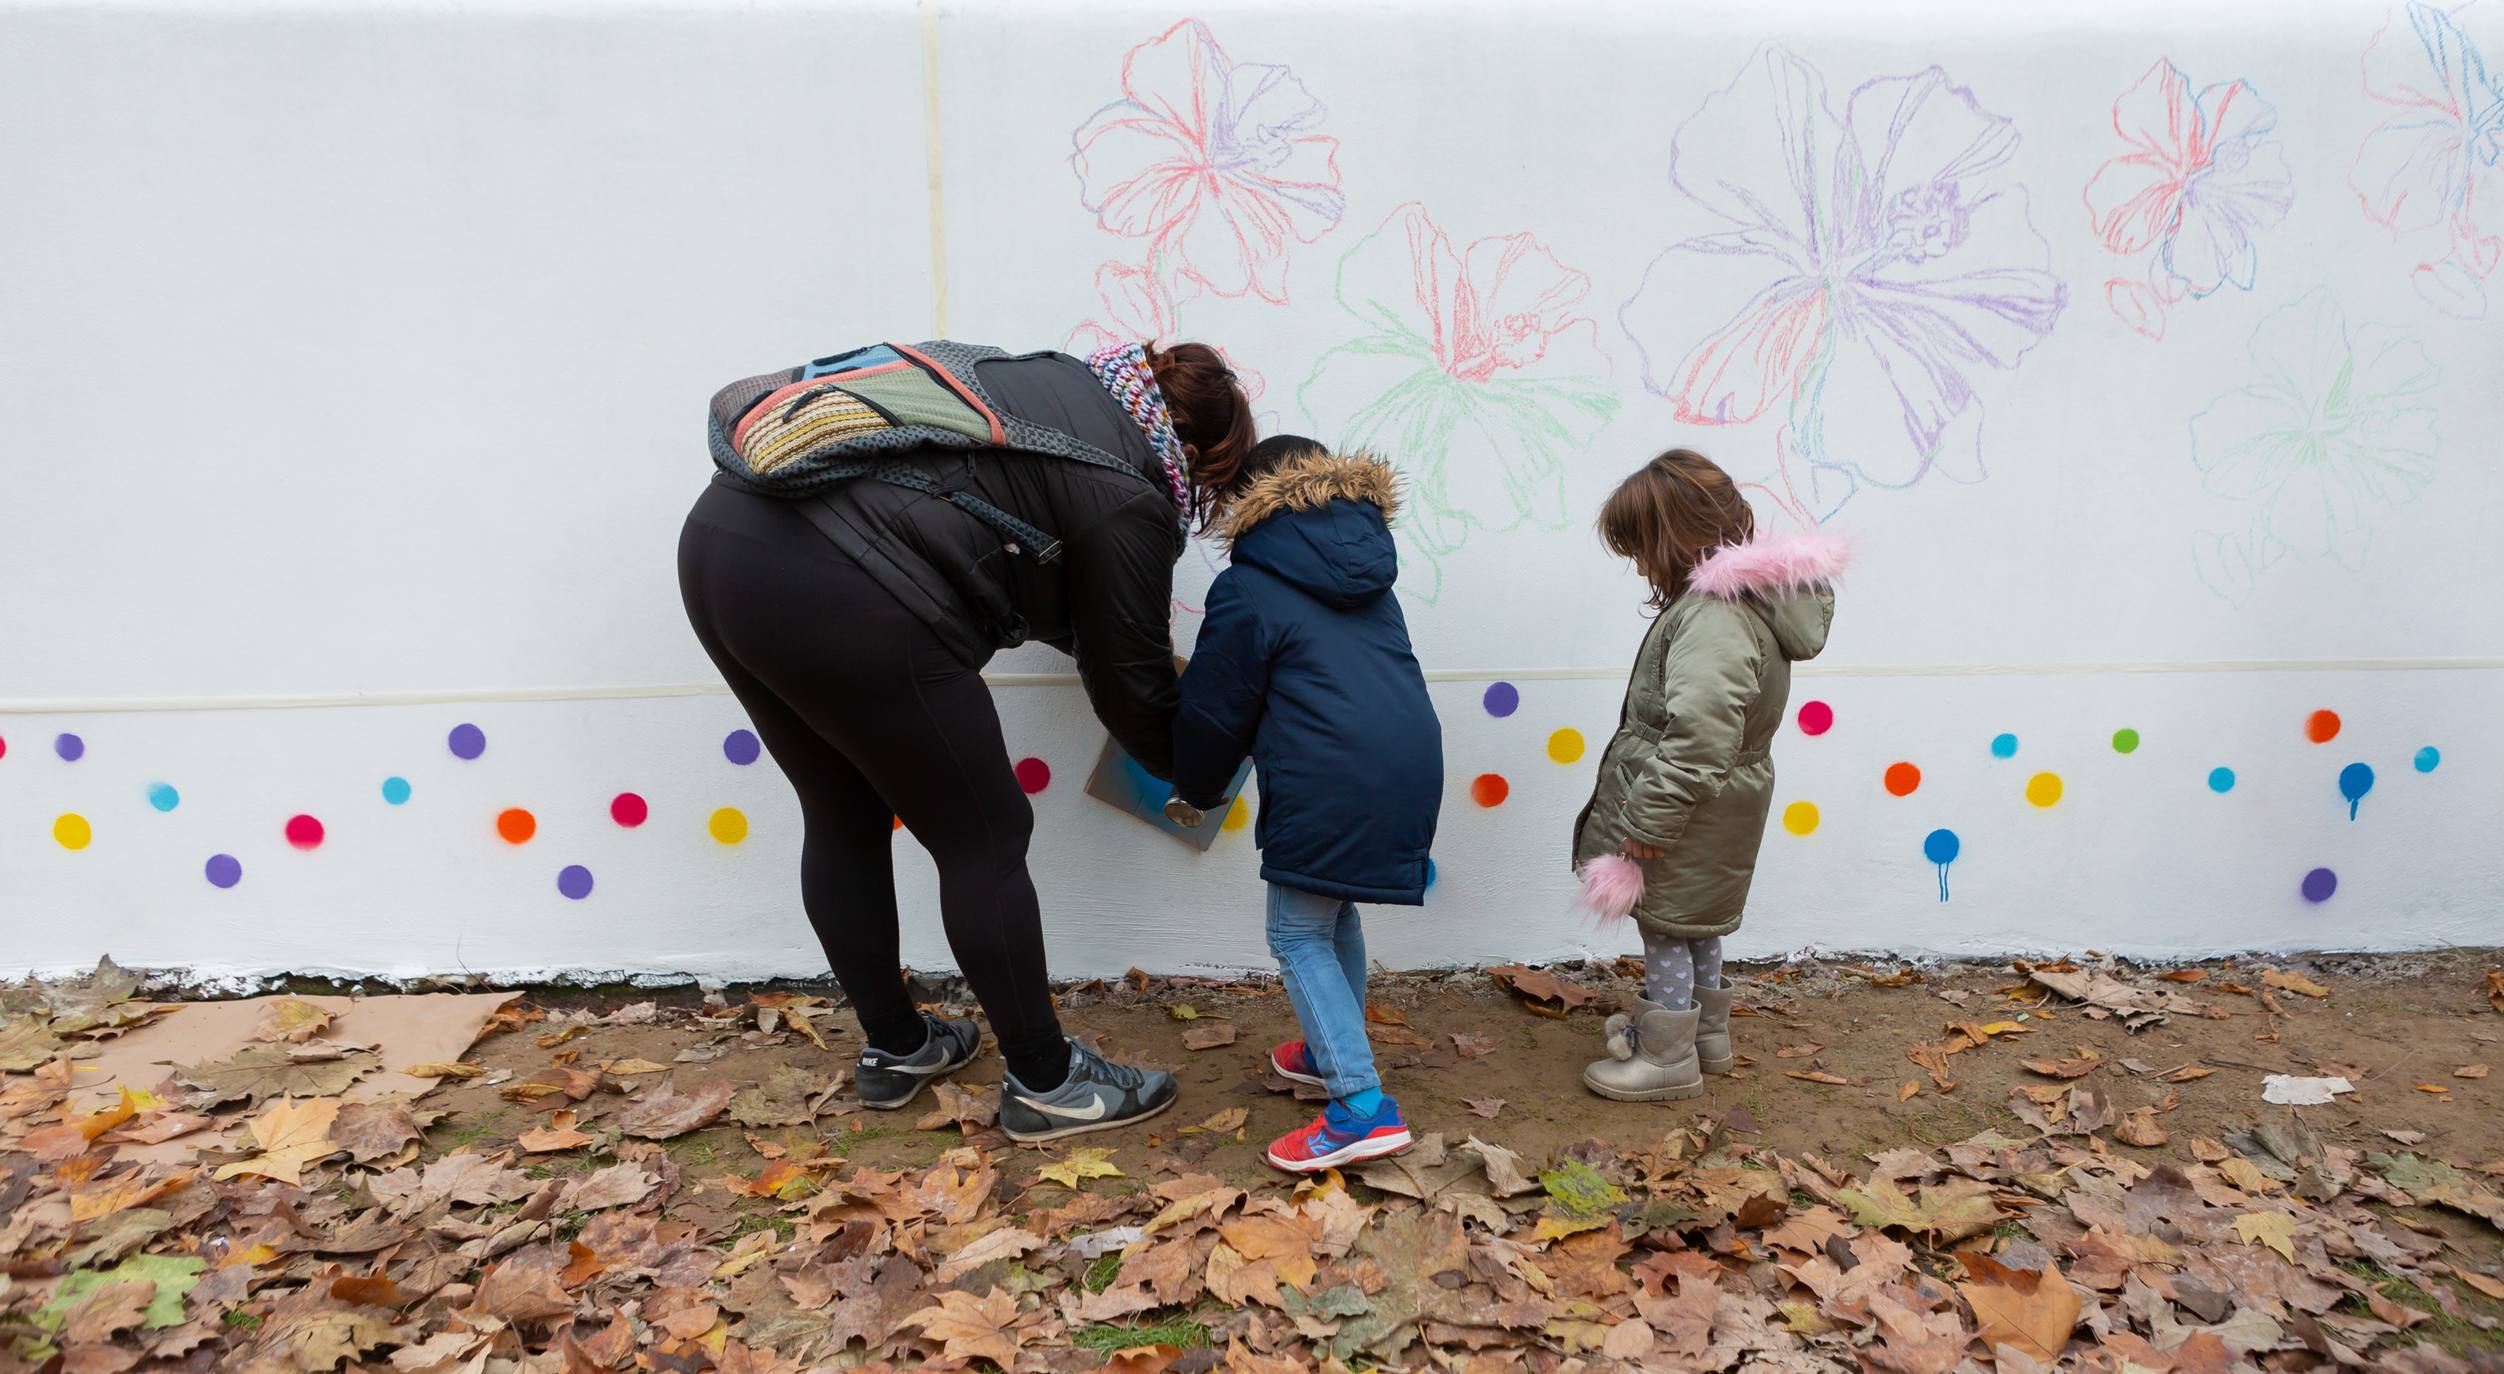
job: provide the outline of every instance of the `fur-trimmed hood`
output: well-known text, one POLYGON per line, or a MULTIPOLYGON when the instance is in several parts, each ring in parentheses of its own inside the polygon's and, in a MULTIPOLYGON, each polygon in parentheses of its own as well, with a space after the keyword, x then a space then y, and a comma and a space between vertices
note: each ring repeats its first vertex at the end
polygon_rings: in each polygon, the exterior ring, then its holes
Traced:
POLYGON ((1833 606, 1832 586, 1850 561, 1849 543, 1838 532, 1816 529, 1797 533, 1761 532, 1745 543, 1720 547, 1697 564, 1687 580, 1689 588, 1700 595, 1724 601, 1749 600, 1762 613, 1786 657, 1796 661, 1814 658, 1824 646, 1831 623, 1833 606))
POLYGON ((1388 464, 1362 453, 1345 455, 1322 454, 1292 460, 1254 479, 1231 504, 1216 533, 1236 563, 1260 567, 1330 605, 1353 609, 1387 593, 1397 580, 1397 555, 1388 524, 1399 503, 1398 476, 1388 464))

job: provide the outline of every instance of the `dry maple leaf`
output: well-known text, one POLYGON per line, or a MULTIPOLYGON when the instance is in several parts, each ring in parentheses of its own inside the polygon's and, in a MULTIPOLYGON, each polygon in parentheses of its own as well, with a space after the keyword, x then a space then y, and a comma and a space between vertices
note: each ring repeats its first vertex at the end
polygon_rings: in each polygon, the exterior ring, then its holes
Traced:
POLYGON ((1074 1149, 1061 1160, 1038 1170, 1038 1176, 1076 1191, 1085 1179, 1107 1177, 1124 1177, 1123 1172, 1110 1162, 1112 1151, 1106 1148, 1084 1147, 1074 1149))
POLYGON ((939 1343, 944 1358, 964 1360, 984 1357, 1004 1370, 1014 1366, 1026 1333, 1018 1329, 1016 1299, 996 1286, 980 1297, 954 1290, 939 1293, 937 1304, 909 1315, 904 1324, 920 1327, 925 1337, 939 1343))
POLYGON ((2072 1080, 2083 1077, 2100 1067, 2102 1056, 2090 1046, 2081 1045, 2072 1057, 2060 1060, 2040 1059, 2022 1061, 2023 1067, 2032 1072, 2055 1079, 2072 1080))
POLYGON ((2492 1007, 2500 1013, 2504 1013, 2504 969, 2490 969, 2485 976, 2484 994, 2492 1007))
POLYGON ((1774 1053, 1774 1058, 1786 1060, 1810 1059, 1822 1053, 1824 1046, 1814 1043, 1806 1043, 1778 1048, 1774 1053))
POLYGON ((2065 1350, 2082 1311, 2084 1300, 2056 1266, 2048 1264, 2040 1271, 2012 1270, 1984 1255, 1960 1255, 1970 1279, 1955 1285, 1975 1312, 1979 1338, 1988 1346, 2008 1345, 2043 1363, 2056 1362, 2065 1350))
POLYGON ((1368 1002, 1365 1009, 1365 1019, 1368 1023, 1406 1026, 1411 1024, 1408 1017, 1398 1010, 1386 1007, 1378 1003, 1368 1002))
POLYGON ((1233 1133, 1243 1128, 1248 1122, 1248 1110, 1241 1107, 1232 1107, 1224 1109, 1199 1123, 1181 1128, 1177 1135, 1211 1134, 1224 1135, 1233 1133))
POLYGON ((239 1100, 253 1106, 270 1097, 333 1097, 380 1063, 372 1053, 356 1052, 337 1059, 307 1062, 294 1058, 285 1044, 254 1043, 223 1059, 192 1065, 176 1065, 176 1080, 202 1091, 189 1105, 204 1108, 239 1100))
POLYGON ((1221 1020, 1195 1026, 1183 1033, 1182 1042, 1185 1049, 1191 1051, 1203 1051, 1235 1044, 1238 1032, 1231 1020, 1221 1020))
POLYGON ((412 1216, 440 1202, 486 1206, 519 1199, 533 1192, 536 1185, 524 1174, 491 1157, 474 1153, 448 1155, 419 1169, 405 1168, 370 1178, 366 1185, 376 1200, 395 1215, 412 1216))
POLYGON ((2282 1212, 2256 1212, 2241 1214, 2235 1218, 2234 1229, 2238 1240, 2244 1245, 2262 1245, 2276 1252, 2284 1259, 2293 1261, 2293 1245, 2294 1217, 2282 1212))
POLYGON ((1485 970, 1491 979, 1523 1000, 1524 1008, 1542 1016, 1561 1018, 1593 999, 1593 993, 1550 972, 1516 964, 1495 967, 1485 970))
POLYGON ((302 1044, 329 1027, 334 1019, 330 1012, 296 998, 286 998, 270 1004, 265 1008, 253 1032, 255 1040, 302 1044))
POLYGON ((420 1063, 397 1071, 410 1077, 430 1078, 473 1079, 484 1075, 487 1071, 480 1066, 464 1062, 420 1063))
POLYGON ((941 1081, 933 1086, 934 1109, 915 1122, 915 1129, 925 1131, 936 1130, 952 1124, 964 1135, 974 1135, 992 1126, 998 1117, 998 1101, 995 1095, 977 1093, 950 1081, 941 1081))
POLYGON ((1474 1098, 1465 1098, 1465 1103, 1474 1114, 1489 1119, 1495 1119, 1506 1104, 1507 1099, 1499 1098, 1478 1099, 1474 1098))
POLYGON ((1786 1070, 1784 1076, 1795 1080, 1834 1086, 1851 1086, 1851 1080, 1823 1071, 1806 1071, 1786 1070))
POLYGON ((568 1183, 557 1204, 557 1210, 572 1212, 591 1212, 639 1203, 651 1194, 660 1180, 645 1171, 640 1164, 628 1162, 602 1169, 568 1183))
POLYGON ((949 1283, 990 1263, 1017 1258, 1046 1244, 1044 1238, 1027 1230, 1010 1227, 988 1232, 950 1254, 937 1268, 934 1277, 939 1283, 949 1283))
POLYGON ((335 1097, 308 1100, 288 1099, 276 1102, 251 1123, 251 1136, 263 1152, 254 1158, 220 1167, 213 1176, 220 1181, 250 1174, 290 1185, 300 1184, 302 1167, 339 1151, 329 1137, 342 1105, 335 1097))
POLYGON ((370 1102, 348 1103, 341 1107, 331 1130, 331 1139, 357 1163, 368 1163, 398 1156, 422 1141, 422 1131, 410 1102, 402 1099, 387 1099, 370 1102))
POLYGON ((2452 1076, 2459 1079, 2477 1080, 2486 1078, 2490 1071, 2489 1065, 2481 1063, 2462 1066, 2455 1069, 2452 1076))
POLYGON ((2260 976, 2265 984, 2277 989, 2296 993, 2309 998, 2323 999, 2331 995, 2328 988, 2300 973, 2263 970, 2260 976))
POLYGON ((1448 1036, 1458 1054, 1464 1059, 1476 1059, 1491 1053, 1496 1045, 1492 1037, 1474 1034, 1454 1033, 1448 1036))
POLYGON ((2155 1107, 2143 1107, 2127 1113, 2115 1130, 2115 1138, 2125 1144, 2138 1148, 2155 1148, 2165 1145, 2169 1139, 2169 1133, 2155 1121, 2155 1107))
POLYGON ((594 1136, 575 1128, 576 1114, 570 1110, 561 1110, 553 1115, 547 1126, 522 1132, 516 1141, 527 1153, 553 1153, 594 1144, 594 1136))
POLYGON ((719 1117, 728 1106, 736 1090, 726 1078, 700 1077, 683 1086, 675 1074, 647 1091, 617 1117, 619 1127, 625 1134, 647 1139, 670 1139, 697 1130, 719 1117))

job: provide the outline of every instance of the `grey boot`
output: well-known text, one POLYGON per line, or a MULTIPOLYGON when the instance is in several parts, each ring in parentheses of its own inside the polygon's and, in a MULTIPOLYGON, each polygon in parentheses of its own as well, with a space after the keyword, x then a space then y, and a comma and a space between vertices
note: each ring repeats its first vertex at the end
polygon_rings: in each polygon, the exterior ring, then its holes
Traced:
POLYGON ((1672 1011, 1638 997, 1634 1017, 1621 1013, 1608 1018, 1606 1046, 1611 1056, 1588 1065, 1582 1076, 1587 1089, 1612 1100, 1636 1102, 1676 1100, 1699 1096, 1705 1091, 1696 1057, 1697 1010, 1672 1011))
POLYGON ((1696 988, 1695 995, 1699 1017, 1696 1035, 1696 1051, 1701 1071, 1708 1074, 1730 1074, 1734 1069, 1735 1057, 1729 1032, 1729 1016, 1732 1000, 1732 988, 1724 986, 1719 988, 1696 988))

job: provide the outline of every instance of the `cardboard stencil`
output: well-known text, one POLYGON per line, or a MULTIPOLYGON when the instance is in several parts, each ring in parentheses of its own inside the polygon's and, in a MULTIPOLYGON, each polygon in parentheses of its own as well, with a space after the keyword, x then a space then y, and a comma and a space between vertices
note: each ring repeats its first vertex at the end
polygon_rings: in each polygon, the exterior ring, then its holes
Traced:
POLYGON ((1133 816, 1203 853, 1213 845, 1223 822, 1252 773, 1249 760, 1242 764, 1226 787, 1218 804, 1207 810, 1203 825, 1195 829, 1177 825, 1162 810, 1173 793, 1171 785, 1156 778, 1109 738, 1084 787, 1084 792, 1133 816))

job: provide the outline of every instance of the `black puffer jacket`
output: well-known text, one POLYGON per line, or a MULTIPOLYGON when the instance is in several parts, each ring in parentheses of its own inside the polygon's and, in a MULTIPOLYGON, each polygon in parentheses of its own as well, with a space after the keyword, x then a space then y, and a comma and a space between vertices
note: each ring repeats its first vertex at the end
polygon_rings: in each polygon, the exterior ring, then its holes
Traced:
POLYGON ((963 489, 1061 540, 1062 554, 1049 566, 1007 549, 1003 535, 974 516, 931 495, 877 480, 852 480, 810 500, 833 518, 817 522, 830 540, 933 628, 968 666, 980 667, 998 650, 1038 639, 1074 656, 1093 710, 1129 755, 1162 779, 1171 775, 1171 727, 1178 700, 1170 624, 1173 569, 1186 543, 1169 486, 1146 438, 1081 361, 1061 353, 1038 353, 977 363, 977 382, 997 407, 1027 421, 1066 433, 1135 465, 1137 476, 1042 454, 929 446, 916 451, 916 464, 944 489, 963 489))

